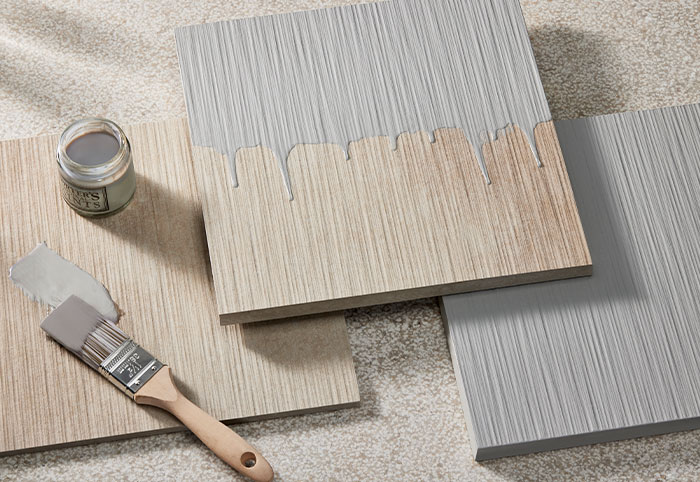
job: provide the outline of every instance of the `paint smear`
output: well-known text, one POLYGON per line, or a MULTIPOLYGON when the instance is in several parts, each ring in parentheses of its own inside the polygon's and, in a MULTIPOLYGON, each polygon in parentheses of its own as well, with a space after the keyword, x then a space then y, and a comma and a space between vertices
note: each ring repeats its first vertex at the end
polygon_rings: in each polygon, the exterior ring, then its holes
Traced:
POLYGON ((40 243, 27 255, 10 268, 9 277, 29 298, 55 308, 71 296, 77 296, 96 309, 104 318, 116 323, 118 319, 118 311, 107 289, 101 283, 88 273, 47 247, 45 243, 40 243))

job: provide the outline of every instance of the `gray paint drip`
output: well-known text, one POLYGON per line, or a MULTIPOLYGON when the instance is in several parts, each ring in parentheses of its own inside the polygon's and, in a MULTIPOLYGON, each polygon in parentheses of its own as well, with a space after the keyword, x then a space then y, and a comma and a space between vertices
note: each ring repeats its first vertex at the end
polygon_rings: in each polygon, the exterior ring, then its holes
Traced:
POLYGON ((193 144, 212 148, 228 157, 233 186, 238 186, 235 158, 239 148, 266 146, 274 152, 291 200, 292 195, 286 157, 296 144, 334 143, 346 149, 350 142, 381 135, 391 137, 393 144, 400 133, 432 130, 449 127, 462 129, 473 147, 487 183, 489 179, 480 148, 496 131, 510 124, 518 125, 528 136, 536 160, 534 129, 537 124, 551 119, 518 0, 396 0, 385 2, 356 5, 184 27, 176 30, 176 40, 193 144))
POLYGON ((118 311, 107 289, 98 281, 88 273, 50 249, 42 242, 27 255, 10 268, 9 276, 13 283, 22 289, 27 296, 34 301, 38 301, 55 308, 73 295, 77 296, 92 306, 106 319, 116 323, 118 319, 118 311))

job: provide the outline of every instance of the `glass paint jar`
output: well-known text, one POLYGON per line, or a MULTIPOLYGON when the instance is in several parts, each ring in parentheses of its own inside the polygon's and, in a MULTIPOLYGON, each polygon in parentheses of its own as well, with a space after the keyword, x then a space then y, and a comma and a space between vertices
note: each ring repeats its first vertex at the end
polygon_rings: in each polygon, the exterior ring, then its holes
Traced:
POLYGON ((80 215, 88 217, 99 217, 114 214, 125 208, 133 198, 136 182, 129 141, 123 131, 112 121, 99 118, 87 118, 76 121, 67 128, 60 137, 57 152, 57 160, 61 184, 61 195, 64 201, 80 215))

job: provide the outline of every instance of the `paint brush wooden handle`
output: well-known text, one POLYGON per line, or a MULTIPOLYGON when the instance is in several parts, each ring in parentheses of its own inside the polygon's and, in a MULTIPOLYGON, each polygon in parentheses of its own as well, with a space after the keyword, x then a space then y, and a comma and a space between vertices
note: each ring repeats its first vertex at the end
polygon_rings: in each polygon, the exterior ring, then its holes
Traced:
POLYGON ((265 482, 272 480, 274 473, 269 463, 258 451, 232 430, 205 412, 181 394, 173 381, 171 371, 168 366, 164 366, 138 390, 134 397, 135 402, 139 404, 156 406, 169 412, 176 417, 187 427, 208 447, 220 458, 240 473, 256 481, 265 482))

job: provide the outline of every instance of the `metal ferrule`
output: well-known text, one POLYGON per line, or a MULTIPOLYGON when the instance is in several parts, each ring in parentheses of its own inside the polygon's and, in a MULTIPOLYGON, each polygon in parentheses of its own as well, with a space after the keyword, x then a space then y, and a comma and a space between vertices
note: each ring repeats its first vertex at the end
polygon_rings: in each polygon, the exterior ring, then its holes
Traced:
POLYGON ((99 368, 100 373, 108 379, 115 385, 132 398, 141 387, 162 368, 163 364, 131 339, 127 339, 122 345, 103 361, 99 368))

